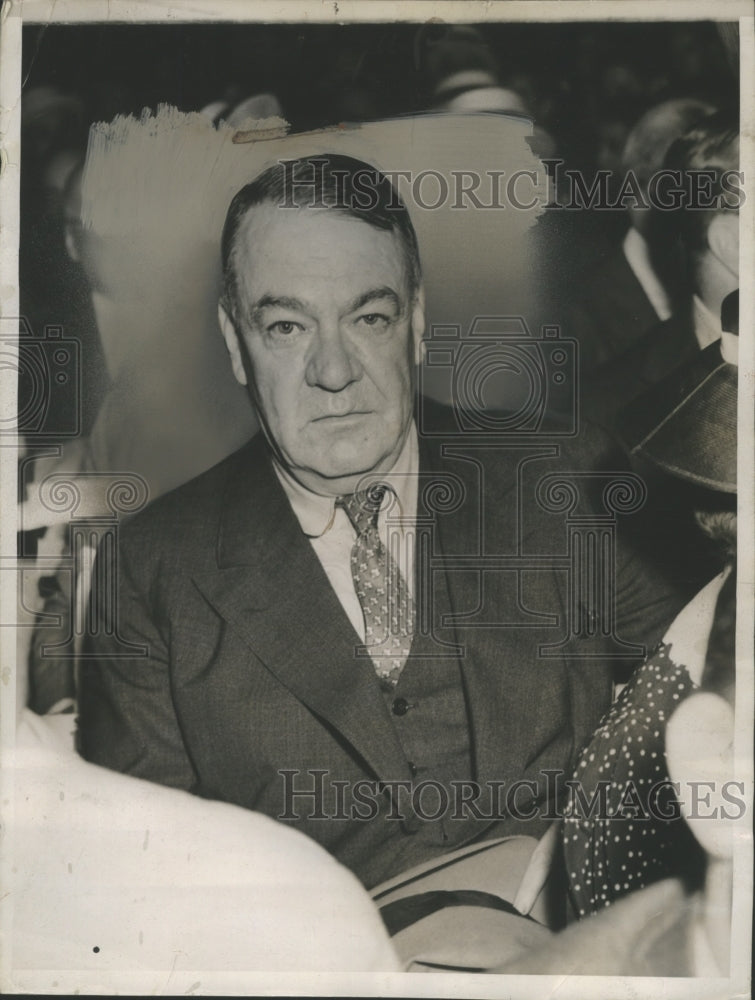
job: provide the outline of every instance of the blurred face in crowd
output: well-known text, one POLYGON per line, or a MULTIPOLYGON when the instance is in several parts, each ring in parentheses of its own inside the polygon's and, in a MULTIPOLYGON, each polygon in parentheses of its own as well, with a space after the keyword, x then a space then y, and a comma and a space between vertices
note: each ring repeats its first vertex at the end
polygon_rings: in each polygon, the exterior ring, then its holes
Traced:
POLYGON ((363 474, 390 471, 403 446, 412 420, 417 355, 424 324, 421 295, 411 288, 409 271, 399 236, 337 211, 310 208, 282 209, 267 203, 252 207, 240 225, 235 259, 238 290, 238 314, 233 322, 221 305, 220 320, 237 379, 248 387, 266 434, 280 461, 304 486, 316 492, 333 496, 353 491, 363 474))

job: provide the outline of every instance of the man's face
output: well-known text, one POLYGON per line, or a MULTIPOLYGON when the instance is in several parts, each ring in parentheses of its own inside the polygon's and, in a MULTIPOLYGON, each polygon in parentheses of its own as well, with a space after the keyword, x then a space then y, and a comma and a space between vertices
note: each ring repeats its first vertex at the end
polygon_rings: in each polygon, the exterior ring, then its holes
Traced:
POLYGON ((351 492, 365 473, 387 471, 392 467, 405 441, 412 417, 417 346, 425 325, 419 298, 411 294, 407 267, 399 237, 338 212, 309 209, 283 209, 265 203, 248 211, 238 234, 236 262, 240 314, 235 329, 221 307, 220 320, 238 380, 247 384, 266 433, 284 466, 307 488, 327 496, 351 492), (242 338, 247 358, 238 343, 242 338))

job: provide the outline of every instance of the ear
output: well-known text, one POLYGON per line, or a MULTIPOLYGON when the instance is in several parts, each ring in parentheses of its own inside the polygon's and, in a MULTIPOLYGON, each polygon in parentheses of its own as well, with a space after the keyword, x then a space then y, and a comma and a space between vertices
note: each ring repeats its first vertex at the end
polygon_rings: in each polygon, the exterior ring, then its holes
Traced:
POLYGON ((707 235, 708 247, 715 257, 734 275, 739 275, 739 218, 737 212, 717 212, 709 224, 707 235))
POLYGON ((425 346, 423 338, 425 330, 425 297, 424 288, 421 284, 416 294, 412 310, 411 323, 411 330, 414 346, 415 362, 418 366, 424 360, 425 346))
POLYGON ((230 358, 235 378, 242 385, 247 385, 247 378, 243 362, 239 337, 234 323, 221 301, 218 305, 218 319, 220 328, 223 335, 230 358))

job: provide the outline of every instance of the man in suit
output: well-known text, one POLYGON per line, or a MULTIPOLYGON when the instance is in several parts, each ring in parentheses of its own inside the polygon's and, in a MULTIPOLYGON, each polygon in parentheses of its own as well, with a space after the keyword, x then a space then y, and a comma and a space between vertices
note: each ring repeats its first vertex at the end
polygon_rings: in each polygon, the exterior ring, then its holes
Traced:
POLYGON ((650 186, 653 178, 663 166, 664 159, 672 143, 715 109, 710 105, 691 97, 666 101, 648 110, 633 127, 627 138, 622 157, 625 178, 631 173, 636 179, 636 189, 646 204, 630 204, 627 210, 629 225, 620 245, 605 254, 582 275, 567 311, 567 327, 580 341, 583 373, 588 374, 597 367, 622 354, 660 322, 668 320, 684 299, 684 287, 674 266, 674 258, 659 222, 663 216, 651 206, 650 186))
MULTIPOLYGON (((739 135, 737 119, 728 112, 717 112, 698 123, 670 147, 664 165, 675 187, 688 193, 675 210, 666 213, 668 225, 679 241, 691 295, 689 302, 665 321, 656 325, 621 355, 597 369, 586 383, 582 410, 585 417, 614 435, 619 414, 643 393, 691 360, 703 349, 721 338, 722 328, 732 333, 738 323, 739 237, 738 193, 739 135)), ((704 545, 693 516, 705 498, 668 476, 637 467, 648 483, 649 501, 632 527, 640 532, 639 544, 665 564, 691 596, 721 567, 715 551, 704 556, 704 545)), ((616 457, 609 453, 602 459, 610 465, 616 464, 616 457)))
MULTIPOLYGON (((127 773, 261 811, 306 831, 355 872, 367 887, 474 842, 507 834, 543 834, 555 816, 556 773, 566 773, 611 699, 611 664, 632 661, 661 635, 679 600, 620 546, 598 565, 594 590, 573 573, 574 525, 592 511, 578 473, 592 448, 585 435, 569 448, 501 423, 505 433, 465 429, 455 413, 415 397, 415 372, 424 324, 419 252, 410 216, 389 181, 373 167, 344 156, 329 155, 274 165, 236 195, 228 211, 222 241, 224 289, 218 315, 236 377, 248 390, 263 429, 245 447, 193 481, 158 500, 123 529, 118 554, 118 629, 94 628, 81 664, 79 746, 86 759, 127 773), (600 608, 591 599, 608 593, 600 608)), ((106 574, 101 553, 95 588, 106 574)))
POLYGON ((619 411, 628 403, 721 336, 721 310, 724 299, 739 286, 739 224, 738 209, 741 181, 736 174, 739 164, 739 133, 737 119, 727 112, 718 112, 699 122, 671 145, 664 162, 664 170, 676 193, 659 185, 657 197, 670 205, 664 216, 669 233, 680 245, 691 300, 655 325, 619 356, 593 373, 587 385, 585 412, 594 421, 610 430, 619 411))

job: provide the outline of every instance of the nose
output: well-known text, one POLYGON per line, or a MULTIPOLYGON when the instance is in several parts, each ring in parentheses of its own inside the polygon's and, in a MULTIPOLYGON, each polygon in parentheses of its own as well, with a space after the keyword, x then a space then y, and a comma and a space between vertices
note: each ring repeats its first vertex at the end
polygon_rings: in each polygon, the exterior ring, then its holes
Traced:
POLYGON ((336 324, 328 327, 321 327, 314 339, 305 372, 307 384, 312 387, 318 387, 329 392, 340 392, 362 376, 362 366, 348 342, 336 324))

